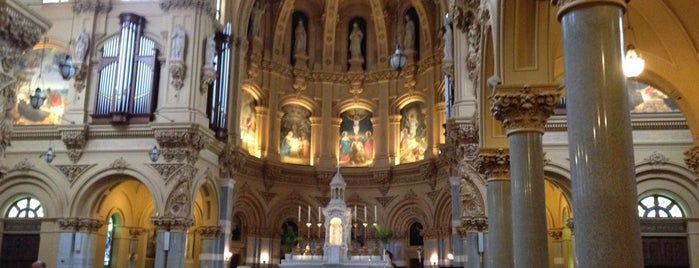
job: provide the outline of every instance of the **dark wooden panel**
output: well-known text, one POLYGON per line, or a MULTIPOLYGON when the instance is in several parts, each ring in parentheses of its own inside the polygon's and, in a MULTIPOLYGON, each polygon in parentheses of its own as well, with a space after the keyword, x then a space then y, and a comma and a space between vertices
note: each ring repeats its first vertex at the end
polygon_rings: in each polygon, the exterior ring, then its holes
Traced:
POLYGON ((643 237, 643 242, 644 262, 646 268, 657 268, 661 267, 670 268, 674 268, 689 267, 689 257, 686 237, 643 237))
POLYGON ((37 260, 38 256, 40 237, 38 234, 6 234, 3 236, 2 251, 0 254, 0 267, 15 268, 13 267, 23 268, 30 267, 33 261, 37 260))

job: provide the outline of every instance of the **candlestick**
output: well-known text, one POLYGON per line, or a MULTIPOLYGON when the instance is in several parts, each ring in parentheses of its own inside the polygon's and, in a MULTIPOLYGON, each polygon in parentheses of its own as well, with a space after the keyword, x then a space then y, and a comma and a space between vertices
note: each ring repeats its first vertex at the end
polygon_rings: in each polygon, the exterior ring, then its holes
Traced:
POLYGON ((354 205, 354 218, 355 222, 357 218, 357 207, 358 206, 354 205))
POLYGON ((308 219, 309 224, 311 220, 310 219, 311 211, 311 207, 309 204, 308 207, 308 215, 307 219, 308 217, 308 219))
POLYGON ((319 205, 318 210, 318 222, 322 221, 321 220, 321 208, 319 205))
POLYGON ((298 217, 298 222, 301 222, 301 207, 299 204, 298 209, 298 214, 297 219, 298 217))
POLYGON ((368 220, 367 219, 367 213, 366 204, 364 207, 364 221, 368 220))

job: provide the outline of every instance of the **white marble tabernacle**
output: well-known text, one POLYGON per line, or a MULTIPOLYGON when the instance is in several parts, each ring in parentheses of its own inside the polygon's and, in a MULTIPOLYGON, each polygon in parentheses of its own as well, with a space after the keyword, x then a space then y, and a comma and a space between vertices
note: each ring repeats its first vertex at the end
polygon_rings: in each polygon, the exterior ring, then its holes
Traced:
POLYGON ((391 262, 388 256, 366 255, 361 255, 353 256, 348 254, 348 250, 351 244, 351 225, 352 213, 345 203, 345 190, 346 184, 338 168, 337 172, 330 183, 331 193, 330 201, 323 211, 325 217, 324 225, 326 233, 323 255, 291 255, 291 258, 282 260, 280 267, 316 267, 320 266, 343 267, 391 267, 391 262))

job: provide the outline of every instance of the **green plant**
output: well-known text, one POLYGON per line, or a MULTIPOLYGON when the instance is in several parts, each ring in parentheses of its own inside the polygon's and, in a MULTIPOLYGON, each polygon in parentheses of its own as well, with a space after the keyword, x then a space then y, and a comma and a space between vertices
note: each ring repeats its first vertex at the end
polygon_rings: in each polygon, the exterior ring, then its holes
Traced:
POLYGON ((392 238, 394 234, 393 230, 392 230, 388 228, 382 228, 378 225, 373 225, 374 234, 377 239, 385 244, 392 238))
POLYGON ((302 240, 302 238, 292 226, 286 223, 282 234, 282 241, 281 241, 285 248, 287 253, 291 253, 293 246, 297 244, 298 242, 302 240))

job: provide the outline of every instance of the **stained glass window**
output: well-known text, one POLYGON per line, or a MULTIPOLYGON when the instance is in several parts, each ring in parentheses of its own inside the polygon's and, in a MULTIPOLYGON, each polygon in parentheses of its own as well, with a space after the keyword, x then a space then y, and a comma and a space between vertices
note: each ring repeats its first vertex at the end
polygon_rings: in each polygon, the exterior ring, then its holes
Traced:
POLYGON ((6 218, 39 218, 44 217, 43 207, 39 201, 30 197, 25 197, 14 202, 9 208, 6 214, 6 218))
POLYGON ((109 219, 106 238, 103 264, 106 268, 110 266, 112 250, 113 239, 114 225, 114 221, 115 215, 112 215, 109 219))
POLYGON ((678 203, 671 199, 665 196, 655 194, 646 197, 640 200, 638 204, 638 209, 639 217, 650 218, 665 218, 674 217, 681 218, 685 217, 684 213, 678 203))

